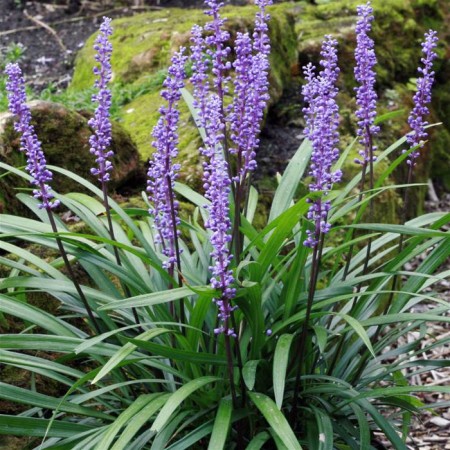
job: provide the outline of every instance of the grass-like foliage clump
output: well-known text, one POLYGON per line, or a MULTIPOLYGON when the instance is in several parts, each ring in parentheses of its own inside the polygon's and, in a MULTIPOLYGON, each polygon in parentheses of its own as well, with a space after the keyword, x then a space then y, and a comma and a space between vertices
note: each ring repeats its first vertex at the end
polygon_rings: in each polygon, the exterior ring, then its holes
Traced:
POLYGON ((376 54, 371 36, 372 10, 369 2, 359 7, 355 59, 357 137, 348 148, 339 149, 338 66, 338 42, 328 35, 323 42, 320 67, 304 67, 305 139, 280 179, 268 217, 262 229, 253 225, 259 197, 252 183, 259 132, 269 96, 268 0, 258 0, 253 32, 237 33, 232 51, 218 1, 207 0, 208 24, 192 28, 191 49, 182 48, 174 55, 163 84, 160 118, 153 131, 155 152, 148 168, 147 209, 123 208, 109 196, 108 183, 113 166, 110 160, 112 94, 108 86, 111 76, 111 20, 104 17, 95 45, 96 56, 91 145, 94 183, 64 169, 46 165, 45 150, 33 128, 20 66, 12 61, 5 67, 5 89, 27 164, 25 170, 0 163, 4 176, 11 172, 30 181, 34 194, 18 193, 18 198, 36 215, 36 219, 0 215, 0 322, 4 332, 0 340, 0 363, 30 373, 30 385, 1 382, 0 398, 15 405, 15 413, 0 415, 0 434, 34 437, 33 448, 86 450, 233 449, 374 449, 381 434, 397 449, 405 449, 411 417, 432 406, 419 400, 418 392, 450 392, 450 387, 413 385, 413 376, 450 365, 446 360, 426 359, 427 352, 448 342, 449 337, 422 346, 432 322, 449 322, 449 304, 434 294, 433 283, 449 275, 438 271, 450 252, 450 233, 440 230, 449 222, 450 214, 436 213, 422 215, 396 225, 372 223, 378 196, 388 189, 402 189, 405 212, 408 208, 408 192, 414 188, 414 166, 427 139, 427 106, 431 97, 436 33, 430 30, 425 37, 410 122, 411 131, 386 148, 376 148, 377 132, 395 113, 378 117, 375 78, 376 54), (199 193, 176 181, 180 167, 177 145, 180 136, 178 103, 186 101, 202 138, 203 190, 199 193), (346 185, 340 184, 342 166, 349 153, 357 146, 361 171, 346 185), (53 173, 63 174, 92 194, 60 194, 52 183, 53 173), (409 164, 408 178, 403 185, 386 184, 397 165, 409 164), (32 303, 37 294, 59 305, 56 315, 41 301, 39 307, 32 303), (67 209, 80 223, 70 227, 57 213, 67 209), (191 202, 194 212, 182 221, 179 202, 191 202), (412 273, 403 268, 426 251, 427 255, 412 273), (306 177, 311 191, 303 199, 295 196, 306 177), (44 385, 57 385, 58 396, 45 393, 44 385), (185 88, 187 66, 193 92, 185 88), (426 313, 416 305, 426 303, 426 313), (16 329, 9 329, 13 316, 16 329))

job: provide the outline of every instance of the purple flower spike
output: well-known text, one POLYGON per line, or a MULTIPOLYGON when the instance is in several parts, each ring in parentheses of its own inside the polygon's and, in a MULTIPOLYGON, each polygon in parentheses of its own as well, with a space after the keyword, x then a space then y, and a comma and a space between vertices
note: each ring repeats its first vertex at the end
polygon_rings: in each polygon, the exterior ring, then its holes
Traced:
POLYGON ((27 161, 26 169, 32 178, 31 182, 36 188, 33 192, 34 197, 41 201, 38 207, 49 210, 59 205, 59 200, 52 200, 53 196, 50 185, 46 184, 52 181, 52 173, 46 168, 46 160, 39 141, 31 124, 31 113, 29 108, 26 104, 25 82, 20 68, 18 64, 8 64, 5 69, 8 79, 6 85, 6 89, 8 93, 9 107, 10 111, 18 117, 18 121, 14 123, 14 129, 21 135, 20 140, 21 145, 20 150, 26 153, 27 161))
POLYGON ((272 0, 255 0, 255 5, 259 6, 259 10, 256 15, 255 28, 253 36, 254 42, 254 48, 257 52, 268 56, 270 52, 270 40, 268 34, 268 23, 270 19, 270 15, 266 13, 265 8, 273 3, 272 0))
POLYGON ((338 129, 339 121, 339 114, 336 99, 338 91, 336 84, 339 73, 337 65, 337 41, 326 35, 321 52, 322 59, 320 63, 323 68, 318 76, 314 76, 314 67, 308 64, 304 69, 307 83, 302 90, 303 95, 309 104, 304 110, 306 121, 305 133, 311 142, 313 149, 311 160, 311 166, 309 174, 313 177, 313 181, 309 186, 311 192, 321 191, 323 195, 320 199, 313 201, 307 216, 311 220, 315 223, 315 231, 308 231, 308 237, 303 244, 314 248, 317 244, 321 233, 327 233, 330 228, 330 224, 326 222, 330 208, 330 202, 323 199, 332 188, 333 184, 341 179, 341 171, 332 172, 332 166, 339 156, 339 151, 337 147, 339 139, 338 129))
POLYGON ((224 137, 224 127, 221 109, 221 101, 218 95, 214 94, 209 97, 206 110, 207 115, 205 148, 200 149, 207 160, 204 164, 204 187, 206 191, 205 197, 211 202, 208 207, 209 217, 205 225, 212 232, 211 241, 213 248, 211 255, 214 264, 209 268, 213 276, 211 280, 212 287, 221 291, 221 297, 214 299, 219 309, 220 327, 215 330, 216 333, 224 333, 230 336, 235 336, 235 332, 229 325, 229 318, 234 308, 230 303, 235 294, 235 290, 232 286, 235 280, 229 267, 232 258, 229 249, 231 222, 229 216, 229 198, 231 181, 229 177, 227 164, 222 154, 222 145, 224 137))
POLYGON ((100 28, 100 32, 95 42, 94 48, 97 52, 95 59, 99 64, 99 67, 94 67, 93 72, 98 77, 95 82, 95 87, 99 89, 98 93, 93 95, 92 101, 98 104, 94 117, 88 121, 89 126, 95 130, 89 141, 91 146, 90 153, 96 156, 96 162, 98 167, 91 169, 91 173, 96 176, 101 183, 105 183, 110 180, 110 176, 109 172, 112 168, 112 163, 107 159, 112 157, 114 153, 107 149, 110 145, 112 137, 111 124, 109 119, 111 103, 111 93, 107 86, 112 77, 111 63, 112 45, 107 38, 112 35, 111 18, 104 17, 100 28))
POLYGON ((377 95, 374 89, 375 81, 375 74, 374 67, 377 61, 374 49, 374 42, 369 36, 371 29, 371 23, 374 19, 373 12, 370 2, 365 5, 361 5, 357 7, 357 12, 359 19, 356 26, 356 34, 357 44, 355 52, 356 66, 354 70, 355 77, 359 85, 356 89, 356 100, 358 107, 356 114, 358 121, 358 127, 357 134, 360 138, 360 142, 364 148, 359 153, 362 159, 356 159, 355 162, 362 164, 368 164, 376 159, 373 154, 376 148, 373 144, 373 137, 379 132, 380 128, 373 123, 376 116, 376 109, 377 95))
POLYGON ((191 51, 192 71, 193 73, 190 80, 194 87, 193 98, 194 96, 194 107, 198 110, 199 120, 198 127, 205 128, 205 111, 209 88, 208 73, 209 61, 206 57, 206 42, 202 35, 203 30, 199 25, 194 25, 191 31, 191 51))
POLYGON ((268 81, 270 44, 267 33, 268 31, 267 22, 271 17, 265 13, 265 8, 272 1, 260 0, 256 2, 260 7, 256 17, 256 23, 252 41, 247 33, 238 33, 235 44, 236 52, 236 59, 234 65, 236 75, 234 81, 234 99, 232 111, 230 116, 231 128, 231 137, 235 146, 229 152, 238 154, 238 173, 235 181, 242 184, 248 172, 256 170, 255 151, 259 144, 258 136, 265 108, 269 99, 268 89, 269 85, 268 81))
POLYGON ((204 13, 212 17, 212 21, 205 25, 205 31, 212 33, 205 38, 206 45, 210 47, 207 51, 212 60, 212 71, 214 78, 213 84, 223 105, 224 96, 228 91, 228 86, 229 78, 226 74, 231 68, 231 64, 227 59, 232 49, 226 44, 230 37, 229 33, 223 29, 225 21, 220 15, 220 10, 223 6, 223 2, 219 2, 216 0, 206 0, 205 4, 210 8, 204 13))
MULTIPOLYGON (((414 107, 408 119, 412 132, 407 137, 407 141, 411 148, 418 145, 422 147, 428 135, 424 128, 429 124, 424 118, 429 112, 427 104, 431 102, 431 91, 434 80, 435 73, 432 69, 433 60, 438 56, 434 51, 438 41, 437 32, 430 29, 425 35, 425 40, 422 44, 422 51, 424 55, 421 59, 423 66, 417 69, 421 75, 417 80, 417 90, 414 96, 414 107)), ((417 149, 409 155, 407 162, 410 165, 415 166, 415 161, 421 153, 417 149)))
POLYGON ((239 149, 245 148, 249 132, 248 128, 250 124, 247 113, 249 108, 249 98, 252 82, 252 66, 253 62, 252 47, 252 42, 247 32, 245 34, 238 32, 235 43, 236 58, 233 64, 236 75, 234 81, 234 91, 233 110, 230 117, 231 127, 232 132, 231 137, 236 147, 230 149, 230 153, 238 153, 239 149))
POLYGON ((161 116, 154 128, 152 134, 155 140, 152 144, 156 150, 148 170, 147 190, 149 194, 149 200, 153 203, 153 207, 149 211, 154 217, 154 224, 157 234, 155 241, 162 245, 164 255, 168 258, 163 264, 166 269, 173 269, 177 261, 177 248, 176 241, 179 234, 177 227, 180 222, 178 215, 178 203, 174 197, 174 186, 181 165, 172 163, 178 155, 178 132, 179 112, 177 108, 177 104, 181 97, 181 90, 184 86, 185 71, 184 69, 187 58, 184 54, 185 49, 181 48, 172 58, 172 63, 168 71, 168 75, 163 85, 164 89, 160 95, 169 103, 160 109, 161 116))

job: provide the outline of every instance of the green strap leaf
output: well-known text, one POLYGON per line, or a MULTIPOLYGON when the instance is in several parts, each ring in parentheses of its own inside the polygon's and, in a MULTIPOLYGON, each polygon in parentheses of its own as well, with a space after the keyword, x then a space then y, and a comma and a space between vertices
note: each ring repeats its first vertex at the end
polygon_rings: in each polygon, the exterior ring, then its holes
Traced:
POLYGON ((281 410, 284 395, 286 374, 291 344, 294 336, 291 334, 283 334, 279 339, 275 348, 273 364, 273 381, 274 393, 276 404, 279 410, 281 410))
POLYGON ((381 232, 395 233, 407 235, 430 237, 444 237, 450 239, 450 233, 442 231, 409 226, 405 225, 385 224, 367 223, 369 224, 362 224, 348 225, 347 227, 351 228, 364 229, 381 232))
POLYGON ((337 313, 337 315, 338 315, 344 319, 354 330, 362 340, 374 358, 376 357, 375 353, 372 346, 370 339, 365 330, 358 320, 346 314, 337 313))
POLYGON ((136 308, 166 303, 183 298, 190 295, 194 295, 193 290, 188 287, 179 288, 146 294, 110 302, 97 309, 102 310, 115 310, 123 308, 136 308))
POLYGON ((112 420, 112 417, 105 413, 69 402, 64 402, 60 403, 59 399, 18 387, 9 385, 5 383, 0 382, 0 398, 17 403, 32 405, 33 407, 37 407, 51 409, 59 408, 59 410, 64 412, 83 415, 83 416, 100 418, 108 421, 112 420))
POLYGON ((270 265, 274 263, 285 240, 290 234, 295 226, 299 223, 300 217, 306 213, 309 207, 309 203, 307 202, 307 198, 303 198, 283 213, 275 220, 264 229, 260 236, 265 233, 272 230, 272 225, 276 223, 277 225, 267 241, 259 256, 257 261, 261 266, 261 274, 265 274, 270 265))
POLYGON ((312 146, 309 140, 305 139, 303 141, 286 168, 284 172, 279 185, 275 193, 268 221, 268 224, 289 208, 294 196, 299 183, 308 164, 312 150, 312 146))
POLYGON ((208 450, 219 450, 224 449, 229 431, 231 422, 232 410, 232 401, 228 398, 223 398, 220 402, 217 414, 215 419, 212 433, 210 441, 209 440, 208 450))
MULTIPOLYGON (((46 433, 47 427, 50 421, 47 419, 33 418, 18 416, 0 415, 0 435, 29 436, 43 437, 46 433)), ((98 430, 98 427, 79 424, 80 423, 59 421, 54 423, 47 436, 62 438, 71 437, 75 435, 90 431, 95 432, 94 431, 98 430)))
POLYGON ((139 397, 127 408, 122 412, 106 430, 100 442, 96 445, 95 450, 99 450, 108 449, 110 445, 122 427, 129 423, 133 418, 146 404, 150 400, 154 399, 154 395, 150 394, 148 395, 143 395, 139 397))
POLYGON ((243 377, 245 384, 250 391, 253 390, 255 384, 256 378, 256 373, 257 367, 261 360, 250 360, 245 363, 245 364, 243 368, 243 377))
MULTIPOLYGON (((138 347, 134 344, 129 342, 120 348, 108 361, 90 384, 95 384, 106 375, 111 371, 122 361, 130 355, 138 347)), ((151 339, 161 334, 170 332, 170 330, 162 328, 156 328, 145 332, 138 336, 139 338, 144 339, 151 339)))
POLYGON ((175 360, 187 361, 187 362, 203 364, 220 365, 224 366, 228 363, 225 358, 212 353, 202 352, 198 352, 173 348, 168 346, 145 341, 138 339, 129 339, 129 342, 152 353, 152 354, 166 357, 175 360))
POLYGON ((196 447, 193 446, 201 439, 205 437, 211 433, 213 426, 213 422, 214 421, 210 420, 197 427, 196 429, 189 433, 184 436, 176 442, 165 449, 168 450, 189 450, 196 447))
MULTIPOLYGON (((45 312, 40 309, 22 302, 17 301, 5 295, 0 294, 0 312, 8 314, 36 324, 48 331, 59 336, 78 337, 85 334, 68 324, 64 323, 61 319, 57 318, 52 315, 45 312)), ((49 282, 47 279, 47 286, 49 282)))
POLYGON ((270 434, 265 431, 257 434, 250 442, 246 449, 247 450, 260 450, 265 443, 269 440, 270 436, 270 434))
POLYGON ((198 379, 192 380, 187 383, 174 393, 173 393, 156 418, 151 428, 152 431, 159 432, 165 425, 175 411, 185 399, 189 397, 192 393, 206 385, 221 380, 221 378, 215 377, 203 377, 198 379))
POLYGON ((319 432, 317 450, 333 450, 333 426, 329 415, 320 409, 311 405, 311 409, 312 409, 316 418, 317 427, 319 432))
POLYGON ((279 438, 286 447, 290 450, 302 450, 302 449, 293 431, 285 417, 278 409, 276 404, 268 397, 262 394, 258 393, 249 392, 249 396, 253 402, 263 415, 266 420, 271 427, 273 431, 279 438))
POLYGON ((153 394, 139 396, 127 409, 122 412, 108 428, 102 439, 95 448, 97 450, 109 449, 112 442, 123 426, 128 425, 124 432, 111 450, 123 449, 129 443, 132 438, 152 415, 162 406, 169 395, 153 394))

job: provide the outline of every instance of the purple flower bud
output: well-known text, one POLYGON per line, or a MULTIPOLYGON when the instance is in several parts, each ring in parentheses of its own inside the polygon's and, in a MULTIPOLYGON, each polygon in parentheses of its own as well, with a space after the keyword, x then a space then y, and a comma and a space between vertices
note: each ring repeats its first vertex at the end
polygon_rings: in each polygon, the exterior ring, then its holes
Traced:
POLYGON ((112 157, 114 153, 107 149, 110 145, 112 137, 112 130, 110 121, 111 93, 107 86, 112 77, 111 63, 112 45, 107 38, 112 34, 111 22, 111 18, 103 17, 103 21, 100 27, 100 32, 94 44, 94 48, 97 52, 95 59, 99 64, 99 67, 94 67, 93 72, 98 77, 95 82, 95 87, 99 89, 98 93, 93 95, 92 101, 98 104, 93 118, 89 120, 88 125, 94 129, 94 134, 90 137, 89 142, 91 146, 90 150, 91 154, 95 155, 98 167, 91 169, 91 173, 96 176, 100 182, 104 183, 110 181, 110 176, 109 172, 112 168, 112 163, 107 159, 112 157))
POLYGON ((306 118, 305 134, 311 142, 313 149, 309 174, 313 177, 313 181, 309 186, 311 192, 322 191, 322 197, 312 202, 307 217, 315 223, 315 230, 312 232, 308 230, 308 237, 304 243, 308 247, 316 247, 321 233, 328 233, 330 226, 327 222, 327 218, 330 207, 330 202, 323 199, 332 188, 333 183, 338 182, 342 176, 340 171, 332 172, 332 166, 339 156, 339 151, 337 147, 339 139, 338 129, 339 121, 339 114, 336 99, 338 91, 336 84, 339 73, 337 65, 337 41, 326 35, 321 52, 322 59, 320 63, 323 68, 318 76, 314 75, 314 67, 309 64, 303 69, 308 83, 302 89, 303 95, 308 104, 304 111, 306 118))
MULTIPOLYGON (((414 96, 414 107, 409 116, 408 121, 412 131, 407 137, 407 141, 411 148, 417 146, 422 147, 428 135, 424 128, 429 124, 424 118, 429 112, 427 104, 431 102, 431 91, 434 80, 435 73, 432 69, 433 61, 437 55, 434 51, 438 41, 437 32, 430 29, 425 35, 425 40, 422 44, 422 51, 424 55, 421 59, 423 66, 418 68, 418 72, 422 75, 417 78, 417 90, 414 96)), ((413 166, 420 153, 417 149, 409 155, 407 163, 413 166)))
POLYGON ((33 177, 31 182, 36 188, 33 192, 34 197, 42 202, 38 206, 47 210, 59 206, 59 200, 52 200, 53 196, 51 188, 47 183, 51 182, 52 178, 52 173, 46 168, 46 160, 39 141, 31 124, 31 113, 29 108, 26 104, 25 82, 20 68, 18 64, 7 64, 5 71, 8 77, 6 84, 6 89, 8 93, 9 108, 11 112, 17 116, 18 120, 14 124, 14 128, 20 135, 20 150, 25 152, 27 160, 26 170, 33 177))
POLYGON ((181 48, 172 58, 172 63, 168 71, 168 75, 163 85, 164 89, 161 94, 168 104, 160 109, 161 115, 153 130, 152 136, 156 139, 152 144, 156 150, 150 163, 148 171, 147 190, 149 195, 149 199, 153 206, 149 211, 154 217, 154 226, 157 232, 155 241, 162 245, 163 253, 168 259, 163 264, 165 268, 173 268, 177 261, 176 247, 176 240, 179 233, 177 226, 180 222, 178 215, 178 203, 174 197, 174 187, 180 167, 179 163, 174 165, 174 160, 178 155, 178 131, 179 113, 177 105, 181 97, 181 90, 184 86, 185 71, 184 69, 187 58, 184 54, 185 49, 181 48))
POLYGON ((379 127, 375 125, 377 95, 374 88, 375 82, 375 74, 374 67, 377 61, 374 49, 374 42, 369 36, 371 29, 371 23, 374 19, 373 12, 370 2, 365 5, 361 5, 357 7, 357 13, 359 18, 356 27, 356 33, 357 45, 355 51, 356 66, 354 70, 356 81, 360 84, 356 89, 356 101, 358 108, 356 115, 358 119, 358 127, 357 134, 360 138, 360 142, 364 148, 359 153, 362 159, 354 160, 362 164, 367 164, 373 161, 373 152, 377 149, 373 144, 373 138, 379 131, 379 127))

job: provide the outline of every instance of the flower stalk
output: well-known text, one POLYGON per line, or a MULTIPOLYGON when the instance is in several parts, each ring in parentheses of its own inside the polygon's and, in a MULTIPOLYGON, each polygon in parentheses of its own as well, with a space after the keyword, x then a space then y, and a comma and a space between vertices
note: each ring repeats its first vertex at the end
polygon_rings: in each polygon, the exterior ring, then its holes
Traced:
MULTIPOLYGON (((374 18, 370 0, 364 5, 359 5, 357 9, 358 21, 356 27, 356 37, 357 43, 355 51, 356 66, 354 70, 355 78, 359 85, 355 89, 358 108, 356 115, 358 122, 357 135, 362 148, 359 152, 360 158, 355 159, 356 163, 362 166, 359 189, 358 202, 361 202, 364 197, 364 193, 367 173, 369 180, 369 191, 374 189, 374 171, 373 164, 376 160, 374 138, 380 131, 379 126, 375 125, 377 98, 375 89, 376 75, 374 68, 377 63, 373 40, 369 35, 372 28, 371 24, 374 18)), ((346 256, 346 262, 343 275, 343 281, 347 277, 353 254, 354 245, 351 246, 346 256)), ((367 245, 367 250, 363 270, 363 275, 367 271, 371 248, 371 237, 367 245)), ((369 200, 369 223, 373 217, 373 199, 369 200)), ((352 229, 351 240, 355 237, 356 229, 352 229)))
POLYGON ((8 77, 6 85, 6 89, 8 93, 9 109, 18 119, 14 124, 14 128, 20 135, 20 150, 26 154, 27 161, 26 170, 32 176, 31 184, 36 187, 33 191, 33 197, 40 201, 39 208, 46 210, 51 228, 56 237, 55 238, 60 253, 70 277, 92 323, 98 334, 100 334, 101 330, 94 315, 93 311, 81 287, 76 278, 63 244, 59 236, 57 226, 53 214, 53 209, 59 205, 59 200, 55 200, 52 190, 49 184, 52 180, 52 172, 47 168, 45 155, 31 123, 31 111, 26 103, 25 82, 20 68, 18 64, 8 64, 5 71, 8 77))
POLYGON ((306 341, 309 324, 317 283, 324 239, 331 227, 327 220, 331 204, 326 198, 334 183, 339 181, 341 177, 341 171, 332 172, 332 166, 339 156, 338 144, 339 138, 338 130, 339 114, 336 98, 338 91, 336 84, 339 73, 337 65, 337 41, 330 36, 326 36, 322 46, 321 54, 322 58, 320 62, 322 69, 318 76, 314 74, 315 68, 310 64, 305 67, 304 71, 307 82, 302 91, 307 104, 304 110, 306 118, 306 125, 305 134, 312 143, 313 150, 311 160, 310 174, 313 179, 309 186, 311 193, 321 192, 320 197, 314 200, 310 200, 311 206, 307 215, 314 225, 314 230, 307 230, 307 238, 303 244, 313 249, 309 287, 305 318, 296 350, 299 362, 297 368, 294 386, 293 405, 291 412, 292 419, 296 424, 296 417, 301 378, 305 357, 306 341))
MULTIPOLYGON (((110 172, 113 168, 110 158, 114 156, 114 152, 110 148, 112 137, 112 128, 110 120, 110 112, 112 95, 108 85, 112 78, 111 56, 113 48, 109 38, 112 34, 111 19, 104 16, 94 46, 96 52, 95 59, 100 65, 94 67, 93 72, 96 78, 94 86, 98 89, 98 92, 92 96, 92 101, 98 105, 95 112, 94 117, 89 120, 88 124, 94 131, 89 140, 91 146, 90 150, 91 154, 95 155, 97 166, 90 169, 91 173, 98 178, 101 186, 109 235, 112 241, 116 241, 115 236, 108 195, 108 183, 110 180, 110 172)), ((113 250, 117 265, 122 266, 120 255, 117 247, 113 245, 113 250)), ((131 309, 137 324, 141 323, 135 307, 131 309)), ((126 285, 121 283, 126 296, 131 298, 131 293, 126 285)))
MULTIPOLYGON (((421 45, 423 55, 421 59, 422 67, 418 67, 419 76, 417 80, 417 90, 413 98, 414 106, 408 118, 408 122, 412 131, 407 136, 407 141, 410 153, 407 158, 408 170, 406 185, 403 198, 403 206, 402 221, 405 225, 409 206, 409 190, 408 186, 413 182, 413 170, 416 164, 416 160, 420 155, 420 150, 425 144, 425 140, 428 136, 426 129, 428 122, 425 118, 429 113, 428 105, 431 101, 431 92, 434 81, 435 73, 432 68, 434 59, 438 56, 434 50, 438 43, 437 32, 433 30, 429 30, 424 36, 424 40, 421 45)), ((391 292, 381 315, 386 315, 391 307, 395 293, 398 289, 399 276, 395 274, 392 279, 391 292)), ((361 375, 368 357, 363 357, 355 374, 355 379, 361 375)), ((398 254, 403 251, 405 235, 401 234, 399 239, 398 254)), ((383 327, 378 327, 371 340, 373 343, 377 340, 383 327)), ((402 152, 406 153, 407 149, 402 152)))
MULTIPOLYGON (((175 196, 174 187, 180 168, 180 164, 174 162, 178 155, 178 128, 179 118, 178 103, 181 97, 181 90, 184 86, 185 72, 184 68, 188 57, 184 55, 185 49, 181 48, 179 52, 174 55, 161 94, 167 105, 160 108, 160 117, 152 132, 154 139, 152 145, 156 150, 149 165, 147 187, 148 197, 153 206, 148 210, 154 218, 154 227, 157 232, 155 242, 161 245, 163 254, 168 258, 163 262, 163 266, 167 269, 170 276, 174 277, 176 269, 178 273, 178 285, 182 285, 181 268, 181 252, 178 241, 180 233, 178 227, 180 223, 179 214, 179 204, 175 196)), ((180 322, 185 323, 184 303, 182 299, 180 305, 180 322)), ((173 303, 171 303, 171 314, 175 317, 173 303)))
POLYGON ((266 7, 272 4, 272 0, 258 0, 254 3, 259 7, 255 21, 255 29, 251 38, 249 33, 237 33, 235 44, 236 58, 233 65, 235 71, 234 86, 234 96, 229 118, 231 145, 229 152, 236 156, 236 172, 233 178, 234 208, 233 239, 232 244, 236 261, 239 265, 243 244, 243 238, 240 229, 240 217, 245 208, 247 201, 251 175, 257 167, 256 158, 256 150, 259 145, 259 132, 269 97, 268 90, 269 86, 268 77, 270 66, 269 62, 270 42, 268 35, 268 22, 271 16, 266 13, 266 7))

